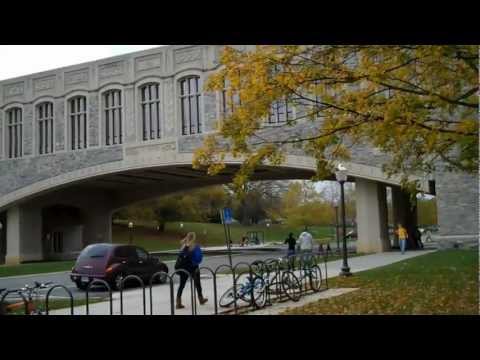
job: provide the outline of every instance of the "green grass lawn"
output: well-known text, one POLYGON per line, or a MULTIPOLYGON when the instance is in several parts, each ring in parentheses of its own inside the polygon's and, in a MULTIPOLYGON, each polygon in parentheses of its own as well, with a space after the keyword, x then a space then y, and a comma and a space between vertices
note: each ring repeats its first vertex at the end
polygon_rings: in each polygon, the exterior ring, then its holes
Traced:
POLYGON ((0 277, 15 276, 32 274, 41 273, 58 272, 63 271, 69 271, 74 265, 75 261, 50 261, 46 262, 38 262, 26 263, 18 265, 8 266, 4 265, 0 265, 0 277))
MULTIPOLYGON (((220 246, 225 245, 225 236, 223 224, 183 222, 183 228, 180 227, 180 222, 175 222, 167 223, 165 232, 160 232, 156 230, 154 224, 144 222, 135 227, 133 231, 133 243, 150 251, 172 250, 178 248, 181 240, 187 232, 194 231, 201 242, 203 246, 220 246)), ((231 236, 234 245, 240 243, 241 237, 248 231, 264 231, 265 242, 283 242, 290 231, 297 237, 304 228, 290 228, 284 225, 273 224, 268 230, 266 226, 243 226, 239 224, 232 224, 230 228, 231 236)), ((116 223, 112 228, 113 243, 128 243, 130 235, 126 225, 116 223)), ((310 230, 317 242, 325 243, 333 238, 333 229, 329 227, 318 227, 311 227, 310 230)))
POLYGON ((479 314, 478 274, 479 270, 478 249, 470 250, 452 250, 440 251, 379 268, 357 273, 351 278, 338 278, 329 279, 329 288, 360 288, 351 293, 328 299, 317 301, 295 309, 288 309, 283 314, 395 314, 479 314))
MULTIPOLYGON (((180 226, 180 222, 167 223, 165 232, 160 232, 156 230, 153 223, 145 222, 136 225, 133 231, 133 244, 143 247, 148 251, 157 251, 178 249, 180 245, 180 241, 188 231, 195 231, 203 246, 218 246, 225 245, 225 241, 224 228, 222 224, 196 223, 184 222, 183 230, 180 226)), ((12 266, 0 265, 0 277, 24 275, 42 273, 65 271, 70 271, 74 264, 74 261, 49 261, 45 262, 36 262, 28 263, 12 266)), ((291 229, 283 225, 272 225, 269 230, 264 226, 244 226, 234 223, 231 227, 231 237, 235 245, 239 243, 242 235, 249 231, 264 231, 265 242, 283 241, 291 230, 297 237, 303 229, 301 228, 291 229)), ((130 238, 130 233, 125 222, 112 224, 112 241, 115 243, 128 243, 130 238)), ((311 227, 310 231, 314 237, 318 242, 326 242, 333 234, 333 230, 328 227, 311 227)), ((165 261, 174 260, 176 256, 162 256, 160 260, 165 261)))

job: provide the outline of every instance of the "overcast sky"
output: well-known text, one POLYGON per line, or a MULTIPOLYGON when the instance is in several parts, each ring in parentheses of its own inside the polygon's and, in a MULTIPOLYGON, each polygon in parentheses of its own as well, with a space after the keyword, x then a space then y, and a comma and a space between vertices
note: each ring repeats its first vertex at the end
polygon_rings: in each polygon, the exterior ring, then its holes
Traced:
POLYGON ((53 69, 57 68, 100 59, 155 47, 161 45, 0 45, 0 80, 12 78, 53 69))

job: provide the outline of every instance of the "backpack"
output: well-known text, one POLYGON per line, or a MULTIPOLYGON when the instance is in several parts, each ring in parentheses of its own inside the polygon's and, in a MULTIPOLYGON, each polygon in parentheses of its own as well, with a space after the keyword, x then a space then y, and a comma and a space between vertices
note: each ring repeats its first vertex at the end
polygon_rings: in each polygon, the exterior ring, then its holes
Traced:
POLYGON ((175 266, 175 270, 183 269, 184 270, 189 271, 193 268, 193 264, 191 258, 191 253, 188 248, 189 247, 185 247, 179 254, 176 261, 175 266))

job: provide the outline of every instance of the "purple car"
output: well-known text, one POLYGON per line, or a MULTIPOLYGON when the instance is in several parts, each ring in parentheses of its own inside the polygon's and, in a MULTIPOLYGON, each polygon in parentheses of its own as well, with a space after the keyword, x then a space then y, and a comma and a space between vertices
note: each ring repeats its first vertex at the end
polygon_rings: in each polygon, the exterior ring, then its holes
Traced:
POLYGON ((155 278, 155 283, 163 283, 167 280, 168 267, 156 257, 152 256, 142 248, 136 246, 128 245, 104 243, 90 245, 84 248, 71 271, 70 278, 76 284, 78 288, 84 290, 93 279, 102 279, 109 283, 113 289, 119 289, 122 278, 132 274, 139 276, 147 286, 153 274, 160 272, 165 272, 155 278))

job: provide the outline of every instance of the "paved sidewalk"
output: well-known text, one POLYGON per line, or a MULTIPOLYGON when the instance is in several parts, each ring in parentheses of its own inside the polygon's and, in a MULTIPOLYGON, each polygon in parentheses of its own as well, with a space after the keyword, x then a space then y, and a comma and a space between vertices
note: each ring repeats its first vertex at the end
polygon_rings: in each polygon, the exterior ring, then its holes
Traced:
MULTIPOLYGON (((407 259, 435 252, 431 250, 418 250, 416 251, 408 251, 403 255, 399 252, 389 252, 355 257, 348 260, 352 273, 371 269, 387 265, 407 259)), ((170 315, 170 286, 167 284, 153 286, 152 295, 153 315, 170 315)), ((123 301, 124 314, 143 314, 143 302, 142 289, 133 289, 124 292, 123 301)), ((203 306, 197 305, 197 314, 201 315, 214 314, 213 293, 214 290, 212 277, 206 274, 202 274, 202 284, 204 296, 208 297, 209 301, 203 306)), ((232 287, 232 279, 231 275, 218 275, 217 279, 218 299, 228 288, 232 287)), ((175 310, 175 314, 184 315, 188 315, 192 313, 190 301, 190 287, 188 282, 183 294, 183 301, 186 308, 179 310, 175 310)), ((109 302, 90 304, 90 314, 109 314, 109 302)), ((328 262, 327 269, 327 274, 329 278, 338 276, 342 265, 342 260, 328 262)), ((323 295, 320 294, 308 295, 301 301, 315 301, 315 296, 336 296, 342 293, 329 290, 329 294, 326 290, 323 295)), ((113 314, 120 314, 120 294, 116 291, 113 296, 113 314)), ((145 289, 145 299, 146 313, 150 315, 150 289, 145 289)), ((74 314, 85 314, 85 306, 82 306, 74 308, 74 314)), ((50 313, 60 315, 65 314, 69 314, 69 309, 54 310, 50 313)), ((284 304, 278 304, 269 308, 270 312, 275 312, 275 308, 284 304)), ((319 264, 321 268, 323 277, 325 275, 325 269, 323 264, 319 264)), ((175 294, 178 284, 178 280, 176 280, 174 286, 175 294)), ((224 310, 219 307, 219 311, 224 310)))

